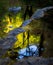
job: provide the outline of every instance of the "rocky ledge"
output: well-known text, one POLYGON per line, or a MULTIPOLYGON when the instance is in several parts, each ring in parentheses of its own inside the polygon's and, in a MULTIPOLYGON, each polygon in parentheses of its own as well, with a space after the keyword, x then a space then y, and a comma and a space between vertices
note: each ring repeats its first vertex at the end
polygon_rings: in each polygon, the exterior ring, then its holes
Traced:
POLYGON ((37 57, 27 57, 26 59, 26 57, 23 59, 11 60, 10 58, 0 59, 0 65, 53 65, 53 57, 49 58, 37 57))

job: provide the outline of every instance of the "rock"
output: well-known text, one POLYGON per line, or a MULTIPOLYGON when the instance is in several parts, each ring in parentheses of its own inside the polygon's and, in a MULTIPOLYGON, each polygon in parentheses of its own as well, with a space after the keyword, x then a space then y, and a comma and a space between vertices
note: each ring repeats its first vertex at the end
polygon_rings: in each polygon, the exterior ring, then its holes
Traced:
POLYGON ((53 59, 53 58, 51 59, 52 58, 48 58, 36 57, 31 57, 27 58, 20 60, 13 64, 14 65, 53 65, 53 61, 52 63, 53 59), (49 60, 50 60, 50 61, 49 62, 49 60))

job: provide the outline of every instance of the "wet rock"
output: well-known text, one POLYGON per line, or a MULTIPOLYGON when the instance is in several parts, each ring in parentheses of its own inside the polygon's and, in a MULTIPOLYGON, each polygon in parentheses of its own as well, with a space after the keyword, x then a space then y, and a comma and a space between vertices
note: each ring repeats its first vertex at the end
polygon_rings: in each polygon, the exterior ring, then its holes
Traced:
POLYGON ((11 61, 10 58, 6 57, 7 58, 2 58, 4 59, 0 58, 0 65, 8 65, 10 62, 11 61))
POLYGON ((52 60, 53 62, 53 58, 51 59, 52 58, 47 58, 37 57, 31 57, 27 58, 20 60, 12 65, 52 65, 53 64, 52 60), (50 59, 50 61, 48 60, 50 59))

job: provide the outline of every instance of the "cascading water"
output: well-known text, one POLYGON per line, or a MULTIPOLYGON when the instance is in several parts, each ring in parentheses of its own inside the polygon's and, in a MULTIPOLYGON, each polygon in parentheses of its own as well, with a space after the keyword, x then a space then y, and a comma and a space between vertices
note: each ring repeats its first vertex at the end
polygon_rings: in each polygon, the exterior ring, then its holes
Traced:
POLYGON ((40 18, 44 17, 45 13, 46 12, 51 9, 53 9, 53 6, 49 6, 51 7, 46 7, 41 9, 37 9, 31 17, 30 19, 23 22, 22 27, 27 25, 32 22, 32 20, 36 19, 40 19, 40 18))
MULTIPOLYGON (((1 50, 0 53, 2 56, 4 53, 4 50, 6 51, 10 48, 12 48, 13 44, 15 43, 17 39, 16 40, 16 35, 22 33, 20 32, 24 32, 26 31, 22 28, 28 25, 30 22, 31 24, 31 21, 35 19, 39 19, 42 18, 47 10, 53 9, 53 6, 49 7, 47 7, 40 9, 38 9, 31 17, 31 18, 23 22, 23 23, 20 28, 17 28, 9 32, 7 37, 1 40, 0 41, 1 43, 2 41, 2 45, 0 42, 0 47, 1 45, 0 49, 2 49, 3 51, 3 53, 1 50)), ((10 8, 9 11, 13 12, 12 11, 14 12, 15 10, 16 14, 19 10, 21 10, 20 6, 19 8, 15 9, 17 8, 12 9, 14 8, 10 8)))

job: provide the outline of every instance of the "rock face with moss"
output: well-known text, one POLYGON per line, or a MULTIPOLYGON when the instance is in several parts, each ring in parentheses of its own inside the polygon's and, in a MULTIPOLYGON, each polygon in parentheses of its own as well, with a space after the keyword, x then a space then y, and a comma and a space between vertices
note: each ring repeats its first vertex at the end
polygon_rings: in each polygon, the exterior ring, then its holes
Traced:
POLYGON ((48 42, 45 44, 46 50, 44 54, 46 57, 53 57, 53 9, 50 10, 48 10, 43 18, 42 22, 43 21, 45 23, 46 27, 45 34, 46 32, 45 36, 45 40, 48 42))

